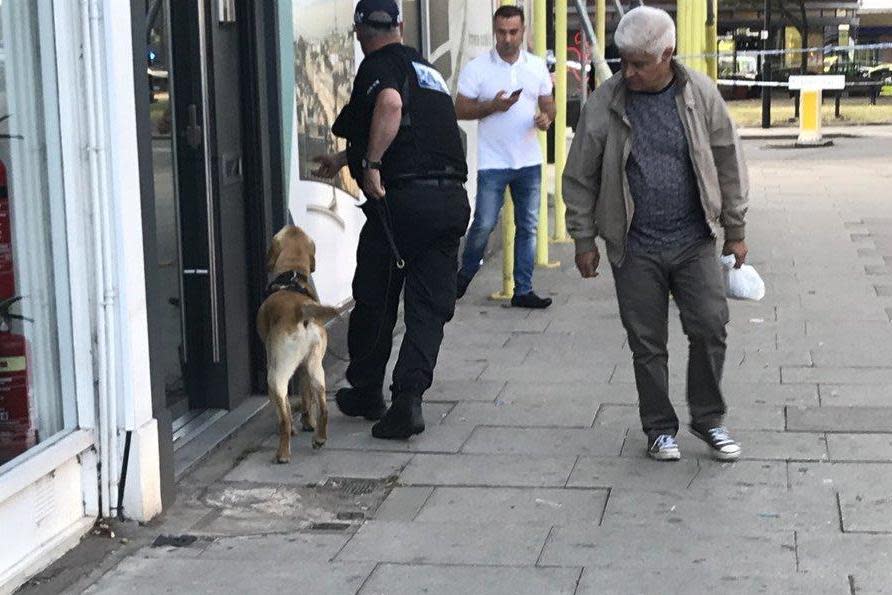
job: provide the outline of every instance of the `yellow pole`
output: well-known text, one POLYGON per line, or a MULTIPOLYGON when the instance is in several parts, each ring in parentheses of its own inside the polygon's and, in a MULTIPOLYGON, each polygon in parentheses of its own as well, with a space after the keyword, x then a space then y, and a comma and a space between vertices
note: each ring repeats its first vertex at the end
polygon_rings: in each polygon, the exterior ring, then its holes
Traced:
MULTIPOLYGON (((541 171, 540 200, 536 247, 536 266, 546 268, 553 268, 559 266, 560 262, 552 262, 549 258, 549 220, 547 174, 547 133, 539 130, 538 137, 543 159, 541 171)), ((547 0, 534 0, 533 24, 534 28, 534 50, 536 55, 544 59, 547 51, 547 0)))
MULTIPOLYGON (((503 264, 502 287, 501 291, 491 294, 490 299, 495 300, 509 300, 513 297, 514 285, 513 273, 514 263, 514 254, 515 232, 513 199, 510 192, 506 190, 501 217, 503 264)), ((513 0, 501 0, 500 5, 515 5, 513 0)))
POLYGON ((706 40, 707 66, 707 73, 713 80, 717 80, 718 76, 718 57, 717 52, 718 42, 717 38, 718 22, 718 0, 707 0, 711 6, 711 18, 708 13, 706 24, 706 40))
POLYGON ((686 29, 685 22, 685 17, 687 4, 687 0, 677 0, 676 7, 676 53, 682 63, 686 62, 684 58, 687 54, 687 50, 685 36, 686 29))
POLYGON ((708 63, 706 55, 707 51, 707 30, 706 26, 707 14, 707 3, 712 0, 697 0, 697 19, 695 23, 695 30, 697 34, 698 45, 697 52, 700 56, 698 60, 698 67, 704 74, 708 74, 708 63))
POLYGON ((555 80, 557 114, 555 124, 555 226, 553 240, 558 243, 565 243, 570 241, 566 228, 566 209, 562 194, 562 176, 566 162, 567 94, 567 20, 568 0, 555 0, 555 53, 556 57, 555 80))
POLYGON ((596 27, 597 45, 598 51, 601 56, 605 56, 606 44, 606 0, 596 0, 596 27))

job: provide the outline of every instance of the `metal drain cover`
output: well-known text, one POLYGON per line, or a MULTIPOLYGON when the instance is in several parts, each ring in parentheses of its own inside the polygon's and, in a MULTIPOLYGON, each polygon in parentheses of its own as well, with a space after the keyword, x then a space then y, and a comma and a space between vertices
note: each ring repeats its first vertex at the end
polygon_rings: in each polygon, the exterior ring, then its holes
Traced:
POLYGON ((387 479, 373 479, 342 477, 329 477, 322 485, 322 487, 340 492, 352 496, 358 496, 367 495, 385 487, 387 479))

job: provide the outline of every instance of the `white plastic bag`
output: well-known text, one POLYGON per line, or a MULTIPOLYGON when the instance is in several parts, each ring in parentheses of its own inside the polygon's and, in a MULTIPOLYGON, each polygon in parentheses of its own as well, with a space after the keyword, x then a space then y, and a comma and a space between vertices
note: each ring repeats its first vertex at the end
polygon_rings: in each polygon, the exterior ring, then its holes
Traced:
POLYGON ((736 261, 734 255, 723 255, 721 259, 724 272, 727 296, 734 299, 760 301, 765 295, 765 284, 755 268, 749 265, 744 265, 738 269, 733 268, 736 261))

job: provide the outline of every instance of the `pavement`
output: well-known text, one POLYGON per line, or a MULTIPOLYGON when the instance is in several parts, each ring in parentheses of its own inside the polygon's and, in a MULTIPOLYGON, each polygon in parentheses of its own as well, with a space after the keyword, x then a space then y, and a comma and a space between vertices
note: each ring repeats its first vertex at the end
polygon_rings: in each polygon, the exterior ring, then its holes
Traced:
MULTIPOLYGON (((730 411, 727 423, 744 448, 738 463, 717 463, 694 437, 681 432, 682 461, 662 464, 646 459, 637 413, 631 358, 620 322, 609 268, 595 281, 582 281, 573 269, 570 245, 552 246, 561 267, 537 271, 536 287, 556 300, 550 310, 533 312, 512 310, 486 298, 500 285, 501 263, 490 261, 472 285, 448 329, 434 385, 425 402, 426 433, 408 442, 378 442, 369 436, 369 423, 345 418, 332 408, 328 446, 313 452, 308 434, 295 437, 293 463, 274 465, 274 426, 269 410, 182 482, 177 503, 157 523, 128 529, 127 545, 87 566, 68 593, 256 593, 278 590, 339 594, 436 594, 755 593, 863 594, 892 593, 892 137, 839 138, 831 148, 790 149, 763 139, 745 142, 753 187, 748 230, 750 260, 766 281, 767 295, 761 302, 733 302, 724 388, 730 411)), ((670 345, 672 398, 684 423, 685 339, 673 315, 670 345)), ((25 592, 49 592, 51 583, 36 582, 25 592)), ((339 386, 339 368, 329 369, 331 390, 339 386)))

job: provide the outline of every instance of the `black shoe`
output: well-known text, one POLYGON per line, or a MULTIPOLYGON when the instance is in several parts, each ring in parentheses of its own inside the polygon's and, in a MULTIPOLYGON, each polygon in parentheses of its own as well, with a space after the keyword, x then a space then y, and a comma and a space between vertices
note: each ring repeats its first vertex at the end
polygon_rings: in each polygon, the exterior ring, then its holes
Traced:
POLYGON ((422 413, 422 401, 420 396, 404 396, 396 396, 391 406, 382 419, 372 427, 373 438, 395 440, 404 440, 425 431, 425 425, 422 413))
POLYGON ((720 461, 735 461, 739 459, 741 452, 741 447, 730 435, 724 426, 707 427, 691 424, 690 429, 691 433, 706 443, 712 451, 715 458, 720 461))
POLYGON ((387 408, 381 391, 373 392, 365 392, 355 388, 343 388, 337 391, 335 399, 338 409, 345 415, 352 417, 364 417, 365 419, 373 421, 381 419, 384 415, 387 408))
POLYGON ((530 293, 519 295, 515 294, 511 300, 511 306, 514 307, 534 309, 543 309, 549 307, 553 301, 551 298, 542 298, 538 296, 533 292, 528 292, 530 293))
POLYGON ((472 279, 473 278, 466 275, 459 269, 457 276, 457 293, 456 300, 461 299, 465 294, 472 279))

